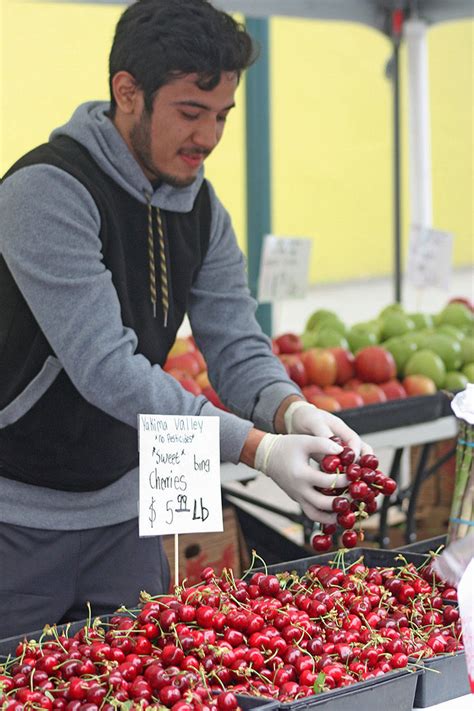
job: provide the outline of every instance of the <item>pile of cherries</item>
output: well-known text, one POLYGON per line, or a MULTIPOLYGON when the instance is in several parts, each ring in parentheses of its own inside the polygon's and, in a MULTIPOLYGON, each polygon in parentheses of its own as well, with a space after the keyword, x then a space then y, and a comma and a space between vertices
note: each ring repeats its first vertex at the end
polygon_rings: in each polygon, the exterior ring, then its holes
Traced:
POLYGON ((338 524, 344 531, 341 537, 342 545, 346 548, 352 548, 363 541, 364 536, 361 523, 364 519, 377 511, 377 495, 389 496, 393 494, 397 487, 396 482, 378 469, 379 459, 373 454, 363 454, 356 463, 354 451, 337 436, 330 438, 344 448, 338 455, 327 455, 321 460, 320 467, 322 471, 332 474, 344 474, 350 482, 346 488, 337 487, 326 489, 319 489, 325 494, 334 497, 332 501, 332 509, 337 515, 337 524, 323 524, 322 533, 315 531, 311 537, 311 544, 315 551, 320 552, 328 551, 334 544, 333 538, 337 532, 338 524), (353 529, 358 524, 358 531, 353 529))
POLYGON ((202 571, 202 583, 192 587, 176 587, 175 594, 155 597, 145 595, 138 610, 123 610, 106 621, 89 622, 71 637, 53 627, 46 630, 38 641, 26 639, 18 644, 15 657, 0 668, 0 708, 4 711, 18 711, 38 709, 76 711, 113 711, 117 709, 171 709, 175 711, 211 710, 232 711, 238 708, 238 694, 269 697, 285 703, 404 669, 417 659, 456 651, 462 647, 459 614, 454 603, 446 603, 438 592, 436 578, 428 568, 422 571, 404 560, 394 567, 367 567, 362 559, 347 567, 340 551, 332 565, 312 565, 302 576, 288 570, 276 575, 250 570, 247 579, 235 578, 230 569, 217 576, 210 567, 202 571))

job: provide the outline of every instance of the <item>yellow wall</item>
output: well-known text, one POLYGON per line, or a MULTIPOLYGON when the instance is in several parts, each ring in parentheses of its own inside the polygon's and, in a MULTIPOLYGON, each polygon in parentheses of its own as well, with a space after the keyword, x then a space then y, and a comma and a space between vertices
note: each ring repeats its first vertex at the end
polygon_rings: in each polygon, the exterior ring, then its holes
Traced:
MULTIPOLYGON (((308 235, 314 238, 311 279, 318 282, 390 273, 392 260, 391 88, 383 73, 390 52, 389 40, 374 30, 353 24, 275 18, 271 21, 272 69, 273 231, 278 234, 308 235)), ((76 106, 84 100, 107 98, 107 58, 116 21, 125 6, 33 3, 19 0, 0 0, 1 76, 0 169, 2 173, 22 153, 46 139, 51 129, 67 120, 76 106)), ((473 22, 463 21, 433 27, 429 33, 434 225, 455 233, 454 261, 458 265, 472 263, 473 211, 473 22)), ((241 245, 245 244, 244 93, 241 87, 221 147, 208 161, 207 173, 233 218, 241 245)), ((408 187, 404 191, 404 234, 409 224, 408 187)), ((408 186, 407 148, 404 141, 404 185, 408 186)), ((402 52, 402 86, 406 89, 404 56, 402 52)))

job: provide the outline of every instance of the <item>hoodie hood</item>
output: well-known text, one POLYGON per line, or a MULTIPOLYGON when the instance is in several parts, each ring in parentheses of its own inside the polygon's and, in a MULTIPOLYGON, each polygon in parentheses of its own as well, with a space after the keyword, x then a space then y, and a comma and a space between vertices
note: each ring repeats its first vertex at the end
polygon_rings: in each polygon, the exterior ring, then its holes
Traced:
POLYGON ((92 101, 80 105, 67 123, 53 131, 50 137, 68 136, 86 148, 103 171, 131 195, 142 203, 147 203, 146 195, 152 196, 150 201, 153 206, 161 209, 178 212, 187 212, 191 210, 204 178, 204 171, 202 167, 196 179, 189 187, 177 188, 164 183, 155 190, 135 159, 124 140, 108 116, 109 102, 92 101))

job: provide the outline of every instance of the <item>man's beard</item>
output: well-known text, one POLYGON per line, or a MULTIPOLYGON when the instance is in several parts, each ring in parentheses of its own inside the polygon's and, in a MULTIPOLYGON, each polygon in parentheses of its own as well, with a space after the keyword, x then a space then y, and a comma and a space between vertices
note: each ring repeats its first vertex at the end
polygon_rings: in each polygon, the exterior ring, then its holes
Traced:
POLYGON ((195 181, 196 177, 186 178, 180 178, 176 176, 162 172, 153 162, 151 154, 151 141, 150 118, 149 114, 144 109, 138 122, 131 130, 129 136, 130 143, 135 156, 142 166, 152 178, 151 183, 165 183, 176 188, 184 188, 190 185, 195 181))

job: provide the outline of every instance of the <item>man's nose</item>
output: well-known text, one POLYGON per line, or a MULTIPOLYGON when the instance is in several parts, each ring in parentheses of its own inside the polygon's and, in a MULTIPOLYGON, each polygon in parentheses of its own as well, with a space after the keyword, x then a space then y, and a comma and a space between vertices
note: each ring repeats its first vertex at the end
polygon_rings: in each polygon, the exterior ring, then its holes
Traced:
POLYGON ((201 123, 194 132, 193 136, 193 140, 196 145, 203 149, 210 151, 217 145, 220 139, 221 135, 218 124, 215 120, 208 120, 201 123))

